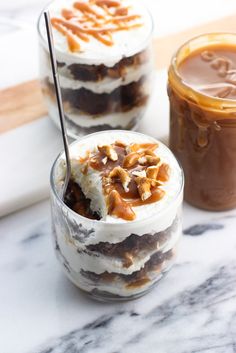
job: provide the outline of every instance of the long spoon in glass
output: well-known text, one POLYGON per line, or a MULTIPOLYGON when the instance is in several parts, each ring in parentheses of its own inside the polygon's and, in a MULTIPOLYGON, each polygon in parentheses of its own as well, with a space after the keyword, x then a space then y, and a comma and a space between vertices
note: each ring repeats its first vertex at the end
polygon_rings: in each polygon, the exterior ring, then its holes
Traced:
POLYGON ((57 101, 59 116, 61 129, 66 159, 66 172, 65 179, 62 191, 62 199, 65 200, 65 195, 71 175, 71 164, 70 160, 68 143, 68 139, 66 131, 66 127, 64 111, 63 106, 60 86, 58 74, 56 58, 54 49, 52 32, 51 25, 50 16, 47 10, 44 14, 46 29, 49 49, 51 64, 56 96, 57 101))

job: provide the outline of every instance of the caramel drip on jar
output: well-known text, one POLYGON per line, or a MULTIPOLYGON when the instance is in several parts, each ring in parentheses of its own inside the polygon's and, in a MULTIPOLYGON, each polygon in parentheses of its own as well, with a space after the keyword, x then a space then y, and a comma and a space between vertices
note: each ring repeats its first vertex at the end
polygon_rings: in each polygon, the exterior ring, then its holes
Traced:
POLYGON ((90 36, 107 46, 112 46, 114 43, 112 34, 119 31, 134 29, 142 26, 141 22, 134 22, 140 18, 140 15, 133 14, 129 14, 129 7, 124 7, 120 1, 112 0, 88 0, 87 2, 83 1, 76 1, 73 5, 73 9, 62 9, 61 14, 62 18, 55 17, 51 19, 52 26, 58 31, 66 37, 69 48, 71 52, 76 52, 82 49, 78 39, 88 43, 90 36))

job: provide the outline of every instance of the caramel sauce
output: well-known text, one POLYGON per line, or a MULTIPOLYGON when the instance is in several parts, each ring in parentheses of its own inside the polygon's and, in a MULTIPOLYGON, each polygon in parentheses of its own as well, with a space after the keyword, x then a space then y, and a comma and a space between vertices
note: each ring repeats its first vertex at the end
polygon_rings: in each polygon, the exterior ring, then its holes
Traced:
POLYGON ((130 206, 135 207, 150 204, 159 201, 163 198, 165 194, 164 190, 157 188, 148 199, 144 200, 139 199, 132 201, 127 201, 127 202, 130 206))
POLYGON ((150 282, 150 280, 146 275, 146 277, 139 279, 130 283, 126 285, 126 288, 129 289, 139 288, 143 286, 149 282, 150 282))
POLYGON ((113 190, 109 193, 108 198, 108 212, 110 215, 114 215, 119 218, 121 218, 128 221, 131 221, 135 219, 135 214, 130 205, 124 200, 122 198, 119 193, 115 190, 113 190))
POLYGON ((184 81, 196 90, 212 97, 232 99, 236 99, 236 46, 220 44, 204 48, 202 48, 193 52, 180 63, 178 70, 184 81))
POLYGON ((81 48, 78 39, 87 42, 90 40, 90 36, 107 46, 112 46, 114 43, 112 33, 124 30, 126 31, 132 29, 137 28, 142 26, 141 22, 135 21, 140 19, 140 15, 129 14, 129 7, 123 7, 121 1, 107 0, 88 0, 87 2, 81 1, 76 1, 73 5, 73 9, 62 9, 61 14, 62 18, 55 17, 51 19, 52 26, 66 37, 69 48, 71 52, 78 52, 81 48))
POLYGON ((131 200, 139 198, 139 194, 136 182, 135 182, 134 178, 130 180, 129 187, 129 191, 127 192, 126 193, 123 187, 120 182, 116 182, 111 186, 117 191, 118 191, 122 198, 128 200, 133 199, 131 200))

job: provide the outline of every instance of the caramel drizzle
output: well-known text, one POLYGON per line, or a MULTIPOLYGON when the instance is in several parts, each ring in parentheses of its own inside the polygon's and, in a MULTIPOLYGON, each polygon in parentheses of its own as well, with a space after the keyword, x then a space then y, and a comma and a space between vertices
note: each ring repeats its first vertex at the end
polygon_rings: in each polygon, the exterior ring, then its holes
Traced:
POLYGON ((112 0, 88 0, 87 2, 83 1, 76 1, 73 5, 73 9, 62 9, 61 14, 62 18, 55 17, 51 19, 52 26, 58 31, 66 37, 69 48, 71 52, 76 52, 82 49, 78 39, 85 42, 89 42, 91 36, 107 46, 112 46, 114 43, 112 33, 137 28, 143 25, 139 22, 133 23, 142 16, 134 14, 129 14, 129 7, 124 7, 120 1, 112 0))
POLYGON ((155 162, 152 168, 156 168, 155 173, 155 179, 148 179, 148 177, 144 177, 150 184, 148 189, 150 196, 144 200, 140 194, 138 179, 143 179, 136 176, 143 172, 147 173, 150 168, 149 160, 155 161, 155 159, 160 160, 154 152, 158 145, 156 144, 132 144, 128 146, 117 142, 109 146, 117 155, 117 160, 112 160, 106 157, 104 153, 105 149, 99 147, 99 151, 92 153, 90 157, 88 157, 86 163, 94 169, 100 171, 103 179, 103 191, 107 198, 108 212, 111 215, 130 221, 134 220, 136 216, 133 207, 135 207, 150 204, 160 200, 165 196, 165 191, 160 188, 163 184, 169 180, 170 166, 164 163, 157 164, 155 162), (147 158, 146 164, 142 165, 138 159, 132 159, 130 164, 123 163, 128 159, 126 158, 134 153, 140 156, 138 158, 147 158), (118 168, 123 169, 123 175, 121 174, 119 178, 117 173, 111 173, 118 168), (129 178, 128 183, 128 190, 125 189, 124 184, 124 179, 126 175, 129 178), (109 178, 113 174, 117 174, 115 178, 109 178), (105 164, 103 158, 107 158, 105 164))

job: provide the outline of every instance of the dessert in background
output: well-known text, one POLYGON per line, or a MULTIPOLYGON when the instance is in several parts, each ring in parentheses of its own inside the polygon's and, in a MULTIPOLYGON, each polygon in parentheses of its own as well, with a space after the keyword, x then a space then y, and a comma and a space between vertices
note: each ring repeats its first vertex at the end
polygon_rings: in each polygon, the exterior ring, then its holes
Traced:
MULTIPOLYGON (((150 94, 152 65, 150 42, 152 31, 152 19, 146 8, 137 0, 101 0, 61 1, 57 0, 50 4, 48 8, 50 12, 62 94, 69 136, 75 137, 102 130, 113 129, 134 129, 137 124, 142 117, 146 108, 150 94)), ((49 114, 58 126, 57 110, 48 51, 45 39, 45 30, 42 15, 39 20, 40 52, 40 62, 43 94, 48 108, 49 114)))
POLYGON ((65 162, 61 154, 53 167, 51 178, 52 192, 52 208, 55 245, 59 260, 65 269, 68 276, 77 286, 95 298, 102 300, 123 300, 135 298, 148 292, 170 267, 174 260, 177 246, 181 233, 181 210, 183 186, 183 175, 178 163, 168 148, 161 143, 150 137, 141 134, 123 131, 107 131, 88 136, 76 142, 70 146, 70 153, 72 161, 72 175, 65 198, 65 204, 58 196, 62 187, 65 174, 65 162))
POLYGON ((172 61, 169 71, 169 78, 168 91, 170 102, 170 147, 183 166, 186 180, 185 187, 185 197, 187 201, 195 206, 206 209, 220 211, 236 207, 236 83, 236 34, 217 33, 203 35, 191 40, 180 48, 172 61))

